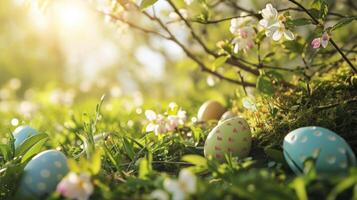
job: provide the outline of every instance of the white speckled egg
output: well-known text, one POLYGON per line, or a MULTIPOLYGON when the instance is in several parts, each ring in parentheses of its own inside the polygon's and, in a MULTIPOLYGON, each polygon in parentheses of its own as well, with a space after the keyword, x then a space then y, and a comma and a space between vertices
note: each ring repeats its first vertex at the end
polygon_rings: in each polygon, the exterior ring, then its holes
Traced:
POLYGON ((25 167, 23 176, 22 176, 18 192, 20 193, 20 196, 27 198, 40 198, 45 196, 51 193, 55 190, 58 183, 69 171, 66 157, 62 152, 55 150, 48 150, 43 152, 42 152, 31 159, 25 167))
POLYGON ((22 144, 26 139, 34 135, 38 134, 38 131, 36 129, 32 128, 29 126, 18 126, 13 133, 15 140, 14 144, 16 148, 22 144))
POLYGON ((307 158, 312 158, 316 159, 315 167, 318 173, 329 174, 339 172, 345 172, 351 166, 356 165, 356 159, 352 150, 344 139, 332 131, 321 127, 312 126, 308 127, 302 127, 290 132, 284 139, 283 147, 285 159, 292 170, 297 174, 301 174, 303 170, 304 162, 307 158))
POLYGON ((222 161, 224 160, 224 155, 230 153, 234 156, 238 156, 240 159, 248 156, 251 148, 251 139, 252 141, 250 129, 248 123, 244 119, 239 117, 234 117, 236 118, 231 118, 224 121, 216 126, 209 134, 205 142, 204 151, 204 156, 208 157, 212 156, 212 158, 222 161))
POLYGON ((205 122, 211 120, 219 120, 220 118, 226 110, 224 106, 218 102, 216 101, 212 101, 206 101, 199 109, 197 117, 198 117, 198 121, 202 121, 205 122))

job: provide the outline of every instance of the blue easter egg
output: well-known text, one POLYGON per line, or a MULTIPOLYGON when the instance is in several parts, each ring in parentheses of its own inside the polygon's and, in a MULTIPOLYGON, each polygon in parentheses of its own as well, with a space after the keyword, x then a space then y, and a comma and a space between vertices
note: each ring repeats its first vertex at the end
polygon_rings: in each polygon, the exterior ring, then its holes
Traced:
POLYGON ((57 185, 60 181, 69 171, 66 157, 62 152, 55 150, 49 150, 42 152, 31 159, 25 167, 23 175, 19 186, 19 190, 20 196, 28 198, 38 198, 43 197, 55 191, 57 185))
POLYGON ((16 148, 22 144, 26 139, 34 135, 38 134, 38 131, 36 129, 32 128, 29 126, 18 126, 13 133, 14 139, 15 137, 15 143, 14 141, 15 148, 16 148))
POLYGON ((348 168, 356 164, 356 158, 352 150, 344 139, 332 131, 321 127, 312 126, 308 127, 302 127, 290 132, 284 139, 283 146, 284 156, 291 169, 297 174, 301 174, 303 170, 304 162, 308 158, 315 158, 315 167, 317 172, 322 174, 341 173, 347 172, 348 168))

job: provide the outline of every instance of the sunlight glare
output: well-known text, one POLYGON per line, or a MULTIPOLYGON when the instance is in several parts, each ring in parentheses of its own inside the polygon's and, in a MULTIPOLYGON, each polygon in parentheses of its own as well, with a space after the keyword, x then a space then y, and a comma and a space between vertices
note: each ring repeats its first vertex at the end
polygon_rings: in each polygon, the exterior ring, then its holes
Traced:
POLYGON ((58 25, 59 26, 68 29, 77 30, 84 26, 90 25, 90 17, 87 9, 85 9, 85 6, 80 4, 80 3, 72 1, 64 1, 60 3, 59 4, 55 10, 55 15, 58 25))

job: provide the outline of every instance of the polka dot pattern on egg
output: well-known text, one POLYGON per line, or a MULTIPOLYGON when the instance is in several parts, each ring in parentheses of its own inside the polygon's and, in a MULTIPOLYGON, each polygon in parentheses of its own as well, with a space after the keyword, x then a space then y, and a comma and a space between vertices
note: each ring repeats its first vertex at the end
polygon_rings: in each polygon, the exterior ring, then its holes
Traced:
POLYGON ((61 179, 68 173, 68 169, 67 160, 64 154, 59 151, 55 150, 48 150, 43 152, 42 152, 31 159, 24 169, 24 173, 19 187, 19 192, 23 197, 30 198, 37 198, 42 197, 53 192, 61 179))
POLYGON ((321 127, 314 126, 310 127, 303 127, 290 132, 284 139, 283 148, 284 152, 284 156, 288 164, 293 171, 298 174, 302 173, 304 163, 307 158, 315 158, 316 160, 315 166, 318 173, 327 173, 344 172, 350 166, 356 165, 356 158, 352 150, 344 139, 332 131, 321 127))

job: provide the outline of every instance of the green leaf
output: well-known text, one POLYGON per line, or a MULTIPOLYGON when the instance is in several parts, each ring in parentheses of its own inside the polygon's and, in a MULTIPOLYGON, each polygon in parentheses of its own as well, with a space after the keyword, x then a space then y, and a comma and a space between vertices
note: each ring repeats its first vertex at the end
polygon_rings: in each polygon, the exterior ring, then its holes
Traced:
POLYGON ((284 76, 280 73, 274 70, 271 70, 264 73, 270 78, 274 80, 275 80, 279 81, 284 80, 283 77, 284 76))
POLYGON ((303 178, 301 177, 297 177, 297 179, 296 177, 292 183, 292 187, 294 188, 299 200, 308 200, 307 193, 305 187, 305 183, 303 178))
POLYGON ((145 179, 147 176, 152 170, 152 156, 153 155, 149 154, 147 155, 143 158, 140 160, 139 167, 139 178, 145 179))
POLYGON ((310 24, 312 24, 312 20, 307 18, 297 18, 299 19, 295 19, 287 21, 287 24, 291 26, 302 26, 310 24))
POLYGON ((357 176, 351 176, 344 179, 336 185, 333 189, 329 194, 327 198, 327 200, 335 200, 338 195, 339 194, 348 189, 352 187, 356 184, 357 184, 357 176))
POLYGON ((196 166, 207 167, 207 161, 204 157, 197 155, 191 154, 193 155, 186 155, 181 158, 182 161, 185 161, 190 163, 196 166))
POLYGON ((104 150, 106 155, 114 166, 115 166, 117 171, 120 171, 121 168, 118 159, 114 159, 116 158, 110 150, 106 145, 103 145, 104 150))
POLYGON ((354 20, 357 20, 357 19, 356 15, 355 17, 344 18, 342 19, 331 28, 331 31, 333 31, 338 29, 344 26, 349 24, 350 23, 354 20))
POLYGON ((69 169, 74 172, 79 173, 81 172, 81 168, 74 159, 68 159, 67 161, 69 169))
POLYGON ((258 78, 256 85, 257 90, 266 95, 271 96, 274 94, 274 88, 272 83, 269 77, 265 75, 260 75, 258 78))
POLYGON ((45 144, 47 142, 47 138, 43 138, 45 139, 40 140, 35 144, 33 146, 32 145, 30 149, 26 151, 21 160, 22 163, 26 162, 28 159, 40 152, 42 148, 45 144))
POLYGON ((217 58, 216 58, 213 63, 212 66, 212 70, 215 71, 217 71, 215 70, 225 64, 227 60, 229 57, 227 56, 221 56, 217 58))
POLYGON ((126 152, 130 158, 132 160, 133 160, 135 156, 135 152, 133 148, 133 145, 125 138, 123 138, 123 142, 124 148, 126 152))
POLYGON ((11 159, 10 152, 11 150, 9 146, 4 144, 0 144, 0 151, 2 156, 3 154, 3 156, 5 160, 5 161, 9 161, 11 159))
POLYGON ((101 160, 102 152, 101 150, 97 150, 93 155, 91 159, 91 169, 92 175, 94 175, 98 174, 101 168, 101 160))
POLYGON ((145 10, 146 8, 151 6, 157 2, 159 0, 142 0, 140 6, 139 5, 140 9, 141 10, 145 10))
POLYGON ((37 134, 30 137, 25 140, 15 151, 15 157, 24 155, 27 151, 31 149, 34 145, 44 139, 46 139, 47 141, 48 135, 43 133, 41 134, 37 134))
POLYGON ((319 11, 318 18, 323 19, 327 16, 328 12, 328 5, 326 1, 327 0, 314 0, 312 4, 312 8, 314 8, 318 10, 319 11))

